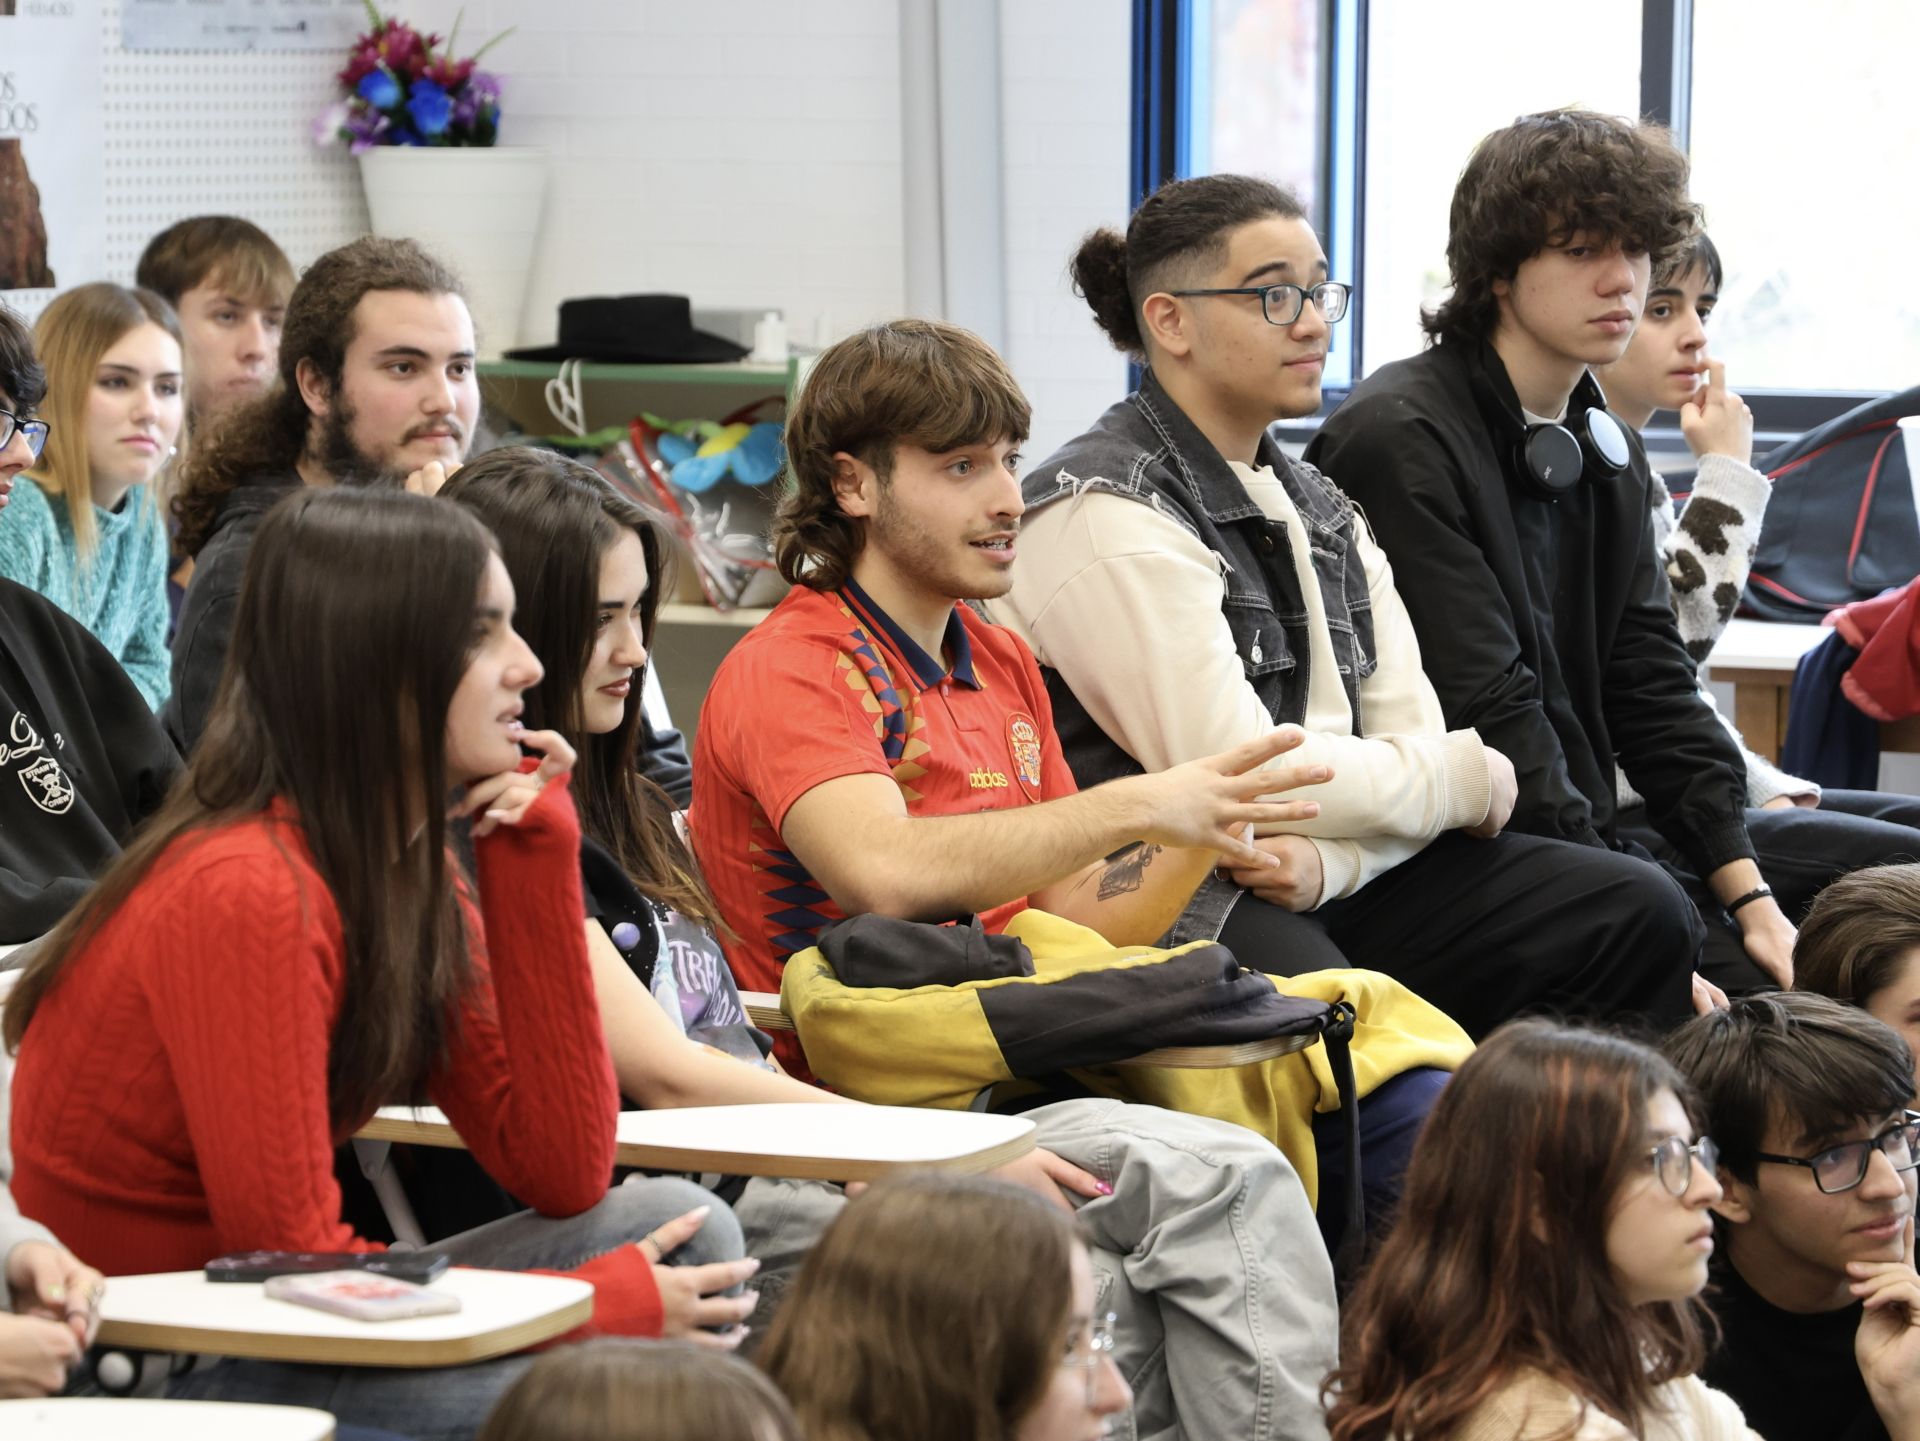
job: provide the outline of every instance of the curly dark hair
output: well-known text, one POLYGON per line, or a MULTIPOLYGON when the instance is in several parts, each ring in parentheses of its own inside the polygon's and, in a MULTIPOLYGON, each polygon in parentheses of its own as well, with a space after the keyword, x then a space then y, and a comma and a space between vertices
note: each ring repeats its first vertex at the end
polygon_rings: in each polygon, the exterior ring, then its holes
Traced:
POLYGON ((211 536, 228 493, 263 475, 282 475, 293 467, 308 443, 312 417, 296 381, 299 363, 309 360, 331 389, 340 383, 346 353, 354 337, 353 317, 361 298, 373 291, 405 291, 423 295, 464 294, 455 274, 413 240, 365 236, 318 258, 299 280, 287 305, 278 360, 278 382, 268 394, 234 410, 192 454, 172 506, 178 524, 177 543, 184 555, 195 556, 211 536))
POLYGON ((1575 108, 1527 115, 1480 141, 1461 175, 1452 198, 1447 255, 1454 289, 1438 309, 1422 312, 1422 325, 1432 341, 1490 337, 1500 318, 1494 283, 1512 280, 1525 260, 1578 234, 1601 246, 1617 241, 1632 250, 1649 253, 1655 273, 1694 237, 1700 213, 1687 197, 1688 160, 1665 128, 1575 108))
POLYGON ((981 338, 957 326, 930 320, 902 319, 867 328, 834 344, 818 357, 788 415, 785 430, 786 482, 771 528, 775 562, 788 583, 826 590, 843 585, 864 542, 865 522, 842 512, 833 485, 835 454, 847 452, 873 468, 884 485, 890 480, 895 446, 905 442, 936 453, 987 441, 1024 442, 1030 430, 1031 407, 1001 357, 981 338))

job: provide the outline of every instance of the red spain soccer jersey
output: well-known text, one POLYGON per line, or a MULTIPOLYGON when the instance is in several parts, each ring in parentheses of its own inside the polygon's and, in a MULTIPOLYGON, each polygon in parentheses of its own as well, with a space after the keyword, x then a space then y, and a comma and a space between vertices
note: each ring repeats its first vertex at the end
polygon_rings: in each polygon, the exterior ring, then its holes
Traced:
MULTIPOLYGON (((1011 808, 1073 794, 1075 786, 1054 732, 1046 690, 1033 656, 1016 636, 960 604, 946 627, 942 660, 929 656, 850 580, 840 591, 819 592, 798 586, 732 650, 716 674, 702 708, 695 745, 695 798, 689 820, 697 858, 734 935, 722 938, 733 970, 743 988, 777 992, 785 959, 812 945, 820 929, 844 914, 782 843, 780 828, 791 805, 813 787, 844 775, 890 774, 912 816, 932 816, 1011 808)), ((1027 903, 1018 897, 981 917, 989 930, 998 930, 1027 903)))

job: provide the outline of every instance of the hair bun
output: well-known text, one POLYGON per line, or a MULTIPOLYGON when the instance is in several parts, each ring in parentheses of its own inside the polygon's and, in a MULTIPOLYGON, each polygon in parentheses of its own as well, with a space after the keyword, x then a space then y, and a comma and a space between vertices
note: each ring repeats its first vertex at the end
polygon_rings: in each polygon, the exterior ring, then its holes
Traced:
POLYGON ((1086 235, 1069 264, 1075 292, 1087 301, 1099 326, 1117 348, 1132 355, 1145 352, 1128 284, 1126 241, 1116 230, 1103 227, 1086 235))

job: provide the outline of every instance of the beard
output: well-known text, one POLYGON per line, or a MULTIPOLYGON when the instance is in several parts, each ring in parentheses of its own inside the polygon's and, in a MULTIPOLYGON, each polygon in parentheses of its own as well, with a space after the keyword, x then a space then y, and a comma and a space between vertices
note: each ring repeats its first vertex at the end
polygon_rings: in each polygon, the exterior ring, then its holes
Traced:
POLYGON ((379 458, 362 450, 352 437, 357 415, 340 387, 336 387, 337 400, 322 423, 318 458, 336 483, 345 486, 369 486, 396 487, 404 483, 405 476, 396 472, 379 458))
MULTIPOLYGON (((340 387, 336 387, 337 400, 321 423, 317 458, 338 485, 401 488, 414 467, 397 465, 389 459, 371 454, 360 447, 352 435, 358 415, 340 387)), ((439 423, 450 425, 461 442, 465 454, 466 429, 456 420, 449 418, 439 423)), ((414 437, 411 432, 401 440, 403 445, 414 437)))

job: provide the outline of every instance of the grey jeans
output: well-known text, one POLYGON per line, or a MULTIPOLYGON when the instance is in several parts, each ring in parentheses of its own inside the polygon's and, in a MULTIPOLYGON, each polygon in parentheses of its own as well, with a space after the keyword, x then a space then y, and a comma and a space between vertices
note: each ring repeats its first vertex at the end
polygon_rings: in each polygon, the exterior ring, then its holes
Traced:
MULTIPOLYGON (((332 1413, 342 1424, 379 1428, 424 1441, 466 1441, 478 1431, 501 1393, 531 1364, 532 1356, 524 1353, 465 1366, 428 1369, 318 1366, 247 1360, 224 1360, 174 1379, 166 1390, 170 1398, 271 1403, 311 1407, 332 1413)), ((465 1232, 425 1249, 446 1253, 454 1263, 504 1270, 567 1269, 643 1237, 660 1225, 703 1204, 714 1208, 699 1233, 669 1258, 675 1264, 693 1265, 736 1259, 744 1254, 740 1229, 730 1209, 704 1189, 678 1178, 653 1178, 614 1187, 594 1208, 571 1218, 553 1220, 528 1211, 465 1232)))
MULTIPOLYGON (((1025 1113, 1038 1125, 1037 1142, 1112 1185, 1113 1196, 1075 1201, 1091 1250, 1099 1309, 1117 1313, 1115 1360, 1136 1394, 1131 1416, 1115 1418, 1114 1436, 1142 1441, 1281 1441, 1324 1441, 1326 1430, 1317 1391, 1337 1358, 1337 1311, 1332 1268, 1303 1188, 1288 1160, 1262 1136, 1229 1123, 1111 1099, 1060 1102, 1025 1113)), ((762 1297, 757 1332, 808 1249, 845 1202, 837 1188, 811 1182, 754 1180, 735 1207, 749 1252, 764 1263, 754 1282, 762 1297)))

